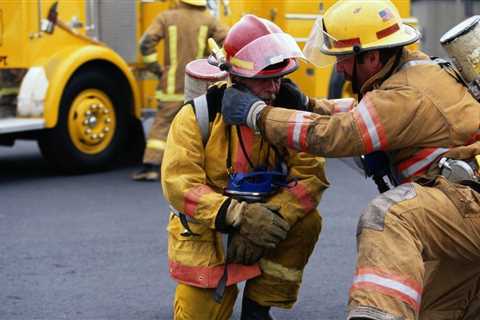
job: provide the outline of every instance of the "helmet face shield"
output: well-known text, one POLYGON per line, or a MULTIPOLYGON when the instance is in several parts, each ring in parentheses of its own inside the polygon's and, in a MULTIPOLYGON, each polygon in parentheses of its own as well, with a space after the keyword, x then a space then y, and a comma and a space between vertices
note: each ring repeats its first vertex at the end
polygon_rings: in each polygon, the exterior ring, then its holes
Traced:
POLYGON ((322 52, 322 49, 326 48, 329 49, 333 48, 333 46, 336 40, 333 36, 329 34, 324 30, 322 17, 318 17, 311 31, 308 39, 304 47, 303 52, 307 60, 313 64, 318 67, 324 67, 332 65, 336 63, 336 57, 332 55, 328 55, 322 52))
POLYGON ((249 78, 260 77, 272 77, 281 76, 291 72, 295 71, 298 66, 294 59, 305 59, 304 55, 293 37, 284 33, 272 33, 258 38, 250 42, 236 53, 230 60, 232 68, 231 72, 236 75, 249 78), (274 67, 277 63, 280 67, 267 70, 263 70, 269 67, 274 67))

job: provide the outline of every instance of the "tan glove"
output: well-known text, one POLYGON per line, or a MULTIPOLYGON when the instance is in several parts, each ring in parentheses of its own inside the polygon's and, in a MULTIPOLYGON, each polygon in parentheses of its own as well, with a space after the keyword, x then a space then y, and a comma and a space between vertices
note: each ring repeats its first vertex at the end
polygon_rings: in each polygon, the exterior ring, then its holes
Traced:
POLYGON ((238 232, 234 232, 231 236, 232 237, 231 241, 228 246, 227 255, 227 262, 232 263, 236 263, 246 265, 250 265, 256 263, 262 256, 265 250, 264 248, 256 245, 238 232))
POLYGON ((288 223, 275 212, 279 210, 279 207, 260 203, 250 203, 242 202, 232 199, 225 217, 226 224, 234 227, 238 229, 239 233, 257 245, 266 248, 274 248, 280 241, 285 239, 288 231, 290 227, 288 223))
POLYGON ((163 74, 163 72, 162 68, 158 62, 153 62, 145 65, 145 68, 152 73, 159 79, 160 79, 163 74))

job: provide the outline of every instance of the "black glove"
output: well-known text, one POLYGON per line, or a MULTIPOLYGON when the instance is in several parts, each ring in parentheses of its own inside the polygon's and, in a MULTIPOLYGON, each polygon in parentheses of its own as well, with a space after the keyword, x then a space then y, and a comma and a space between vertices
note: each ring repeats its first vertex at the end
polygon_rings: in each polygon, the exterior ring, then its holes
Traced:
POLYGON ((307 111, 308 99, 300 90, 294 82, 287 78, 282 78, 281 81, 279 93, 277 94, 276 98, 272 104, 277 107, 291 108, 303 111, 307 111))
POLYGON ((159 63, 157 62, 153 62, 145 65, 146 69, 150 72, 154 74, 159 80, 163 74, 163 71, 159 63))
POLYGON ((239 232, 235 232, 230 236, 232 237, 228 247, 227 254, 227 263, 234 263, 246 265, 251 265, 259 261, 264 253, 264 248, 256 245, 245 237, 239 234, 239 232))
POLYGON ((249 123, 248 118, 249 113, 252 106, 260 104, 265 105, 262 100, 251 93, 246 87, 236 84, 235 85, 225 89, 224 94, 222 100, 222 112, 224 120, 227 124, 231 124, 240 125, 245 124, 253 128, 254 123, 249 123))

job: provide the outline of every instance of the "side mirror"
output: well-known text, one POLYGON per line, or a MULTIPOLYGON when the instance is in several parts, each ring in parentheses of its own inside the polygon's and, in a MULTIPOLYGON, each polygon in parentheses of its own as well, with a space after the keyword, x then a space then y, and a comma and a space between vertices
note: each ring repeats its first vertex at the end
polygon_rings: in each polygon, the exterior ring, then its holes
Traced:
POLYGON ((50 8, 46 19, 42 19, 41 24, 41 31, 44 32, 48 34, 52 34, 54 31, 56 23, 57 25, 58 13, 57 9, 58 5, 58 2, 54 2, 51 6, 50 8))

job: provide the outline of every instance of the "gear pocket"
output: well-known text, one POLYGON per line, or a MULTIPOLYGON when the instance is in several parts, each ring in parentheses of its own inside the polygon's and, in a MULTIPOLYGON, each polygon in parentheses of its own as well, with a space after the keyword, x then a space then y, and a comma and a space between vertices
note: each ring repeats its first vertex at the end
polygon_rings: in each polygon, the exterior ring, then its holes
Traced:
POLYGON ((189 223, 189 227, 193 233, 198 234, 198 236, 190 236, 186 237, 181 234, 184 233, 184 227, 177 216, 171 218, 167 227, 168 235, 168 254, 170 259, 186 265, 199 265, 208 266, 222 263, 223 259, 223 252, 221 255, 218 249, 218 235, 216 231, 203 224, 193 223, 189 223))

